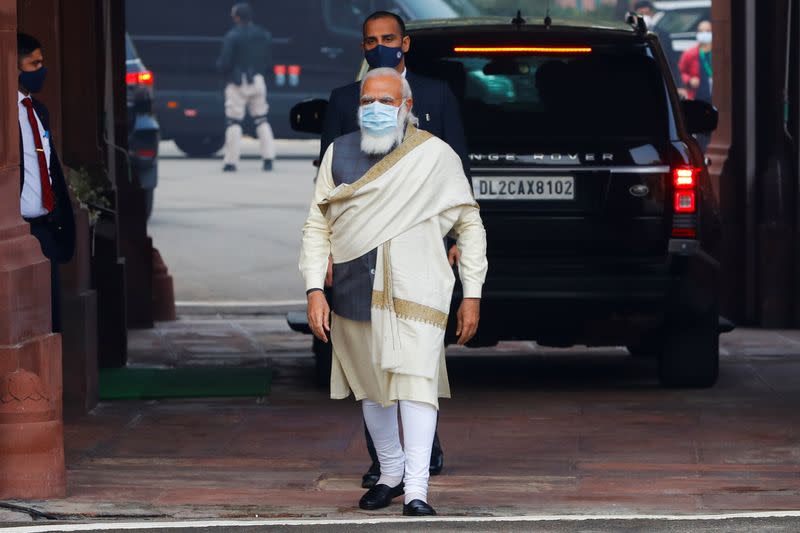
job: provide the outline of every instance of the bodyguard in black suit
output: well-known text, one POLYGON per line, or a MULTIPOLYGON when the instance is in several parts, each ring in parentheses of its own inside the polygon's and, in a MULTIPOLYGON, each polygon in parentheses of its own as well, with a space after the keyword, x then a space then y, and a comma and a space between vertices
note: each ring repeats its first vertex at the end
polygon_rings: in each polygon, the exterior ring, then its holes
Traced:
MULTIPOLYGON (((405 34, 405 24, 399 16, 388 12, 376 12, 365 20, 364 27, 364 43, 365 55, 372 68, 389 66, 405 74, 414 95, 414 113, 419 119, 419 128, 428 131, 448 143, 460 157, 467 174, 469 169, 466 143, 461 117, 456 98, 445 82, 413 73, 405 69, 405 61, 402 55, 396 64, 386 63, 386 56, 392 56, 391 49, 402 50, 403 55, 410 49, 410 37, 405 34)), ((358 131, 357 112, 360 102, 360 82, 354 82, 333 90, 330 96, 323 124, 321 139, 320 160, 331 143, 339 136, 358 131)))
MULTIPOLYGON (((448 143, 461 158, 467 177, 469 173, 466 142, 457 101, 447 84, 441 81, 415 74, 406 70, 404 56, 410 49, 410 38, 406 33, 405 24, 401 17, 391 12, 379 11, 367 17, 363 25, 363 49, 370 68, 386 67, 393 68, 405 76, 411 87, 414 97, 414 112, 419 120, 419 128, 428 131, 448 143)), ((360 103, 360 81, 332 90, 325 116, 321 138, 320 161, 330 145, 337 137, 358 131, 357 113, 360 103)), ((364 488, 371 488, 380 477, 380 467, 371 437, 365 426, 367 445, 372 461, 371 467, 363 477, 362 484, 364 488)), ((443 464, 443 452, 436 432, 432 450, 430 471, 432 475, 440 474, 443 464)), ((458 259, 456 246, 452 246, 449 255, 451 264, 458 259)))
POLYGON ((75 226, 72 208, 63 171, 57 155, 49 127, 49 113, 42 103, 32 98, 31 94, 41 91, 46 75, 41 45, 34 37, 20 33, 17 37, 19 78, 18 105, 19 111, 20 157, 20 183, 21 215, 30 224, 31 232, 39 241, 44 255, 51 261, 51 272, 52 331, 61 332, 58 264, 69 261, 73 256, 75 244, 75 226))

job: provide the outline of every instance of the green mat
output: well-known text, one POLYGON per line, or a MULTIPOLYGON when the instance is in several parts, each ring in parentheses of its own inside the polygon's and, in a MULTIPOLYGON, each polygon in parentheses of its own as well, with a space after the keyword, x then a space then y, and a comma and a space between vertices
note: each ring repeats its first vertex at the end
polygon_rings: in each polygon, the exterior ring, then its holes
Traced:
POLYGON ((131 368, 101 369, 99 375, 99 396, 101 400, 176 398, 203 397, 251 397, 268 395, 270 390, 272 371, 266 368, 211 367, 193 368, 131 368))

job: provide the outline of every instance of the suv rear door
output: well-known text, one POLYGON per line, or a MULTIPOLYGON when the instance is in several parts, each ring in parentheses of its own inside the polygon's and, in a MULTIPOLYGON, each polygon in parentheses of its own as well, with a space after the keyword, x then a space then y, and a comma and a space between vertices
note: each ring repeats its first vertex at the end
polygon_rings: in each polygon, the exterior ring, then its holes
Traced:
POLYGON ((518 32, 477 30, 473 32, 413 34, 414 52, 408 56, 409 70, 446 79, 460 101, 472 167, 473 186, 489 237, 490 277, 523 284, 532 274, 565 276, 606 275, 614 277, 625 272, 663 272, 671 223, 671 138, 675 127, 663 77, 645 42, 619 44, 586 40, 576 42, 575 37, 518 32))

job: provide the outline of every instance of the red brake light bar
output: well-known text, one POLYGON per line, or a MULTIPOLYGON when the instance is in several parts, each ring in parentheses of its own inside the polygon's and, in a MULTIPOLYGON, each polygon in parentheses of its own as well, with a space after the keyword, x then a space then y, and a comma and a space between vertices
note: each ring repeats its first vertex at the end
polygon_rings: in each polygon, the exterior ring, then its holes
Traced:
POLYGON ((126 85, 153 85, 154 77, 151 71, 143 71, 139 72, 130 72, 126 73, 126 85))
POLYGON ((455 46, 453 52, 460 53, 544 53, 567 54, 571 54, 592 53, 592 47, 566 47, 544 46, 455 46))

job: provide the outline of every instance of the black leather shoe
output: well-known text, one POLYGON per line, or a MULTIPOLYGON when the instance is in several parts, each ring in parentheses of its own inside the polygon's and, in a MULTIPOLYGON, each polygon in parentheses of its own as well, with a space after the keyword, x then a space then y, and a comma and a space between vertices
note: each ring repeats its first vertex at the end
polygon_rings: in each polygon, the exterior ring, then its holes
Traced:
POLYGON ((223 172, 235 172, 238 170, 237 169, 236 165, 232 164, 225 164, 223 167, 223 172))
POLYGON ((262 167, 264 171, 272 171, 273 169, 273 160, 269 159, 265 159, 264 161, 263 159, 263 165, 262 167))
POLYGON ((362 480, 362 488, 366 488, 368 489, 374 487, 380 477, 380 466, 378 462, 373 462, 368 471, 363 475, 362 480))
POLYGON ((431 454, 429 470, 430 475, 434 476, 440 474, 443 468, 444 461, 442 448, 438 437, 438 433, 435 433, 431 454))
POLYGON ((377 484, 366 492, 359 501, 359 508, 366 510, 375 510, 384 508, 390 505, 393 498, 404 494, 404 485, 402 482, 394 488, 384 484, 377 484))
POLYGON ((436 511, 427 503, 419 499, 415 499, 403 506, 403 516, 432 516, 436 515, 436 511))

